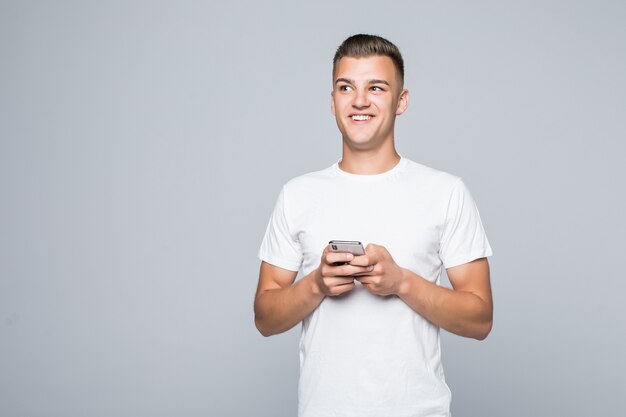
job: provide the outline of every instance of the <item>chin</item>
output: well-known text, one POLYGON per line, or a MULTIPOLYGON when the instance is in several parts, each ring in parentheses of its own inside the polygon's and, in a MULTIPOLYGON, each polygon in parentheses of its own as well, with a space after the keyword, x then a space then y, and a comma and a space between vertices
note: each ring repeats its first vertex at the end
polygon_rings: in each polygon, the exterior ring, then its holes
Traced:
POLYGON ((368 140, 353 140, 347 139, 349 140, 344 140, 344 141, 348 147, 353 148, 351 149, 366 150, 371 149, 375 147, 374 143, 368 140))
POLYGON ((365 144, 373 142, 374 140, 375 139, 370 136, 366 136, 362 134, 358 135, 345 135, 347 134, 342 135, 345 141, 354 144, 365 144))

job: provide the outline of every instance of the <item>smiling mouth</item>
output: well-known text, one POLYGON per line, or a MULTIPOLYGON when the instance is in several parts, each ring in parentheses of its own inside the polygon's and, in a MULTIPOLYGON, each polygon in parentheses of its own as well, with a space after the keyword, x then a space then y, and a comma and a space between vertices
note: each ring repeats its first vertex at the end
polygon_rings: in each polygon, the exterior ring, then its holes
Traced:
POLYGON ((350 116, 353 121, 364 121, 369 120, 373 117, 370 115, 352 115, 350 116))

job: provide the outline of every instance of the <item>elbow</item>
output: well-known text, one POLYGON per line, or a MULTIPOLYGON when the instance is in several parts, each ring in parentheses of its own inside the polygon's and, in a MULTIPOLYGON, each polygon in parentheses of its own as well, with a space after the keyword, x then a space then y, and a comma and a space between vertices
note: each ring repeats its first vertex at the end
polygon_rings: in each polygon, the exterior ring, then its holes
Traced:
POLYGON ((268 329, 267 322, 262 319, 262 313, 258 303, 258 297, 254 304, 254 322, 256 328, 262 336, 267 337, 271 336, 273 333, 268 329))
POLYGON ((262 336, 267 337, 274 335, 275 333, 271 331, 270 330, 263 322, 264 321, 260 320, 258 316, 255 316, 255 325, 257 329, 262 336))
POLYGON ((267 337, 271 336, 278 333, 272 330, 271 322, 267 318, 268 314, 264 314, 262 309, 258 303, 258 299, 256 299, 254 307, 254 322, 256 328, 262 336, 267 337))
POLYGON ((490 333, 492 329, 493 325, 493 307, 489 306, 479 317, 473 332, 475 333, 470 336, 473 338, 480 341, 485 340, 490 333))
POLYGON ((490 320, 486 322, 481 324, 480 326, 476 328, 475 332, 471 337, 475 339, 480 341, 485 340, 490 333, 492 329, 493 324, 493 320, 490 320))

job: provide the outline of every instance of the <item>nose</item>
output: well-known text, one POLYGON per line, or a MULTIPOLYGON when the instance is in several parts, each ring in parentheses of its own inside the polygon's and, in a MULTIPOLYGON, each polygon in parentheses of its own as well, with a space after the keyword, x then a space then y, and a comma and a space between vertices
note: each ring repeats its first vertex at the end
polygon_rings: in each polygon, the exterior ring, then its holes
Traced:
POLYGON ((357 89, 356 92, 353 103, 353 107, 360 108, 365 108, 369 106, 370 104, 368 95, 366 90, 361 89, 357 89))

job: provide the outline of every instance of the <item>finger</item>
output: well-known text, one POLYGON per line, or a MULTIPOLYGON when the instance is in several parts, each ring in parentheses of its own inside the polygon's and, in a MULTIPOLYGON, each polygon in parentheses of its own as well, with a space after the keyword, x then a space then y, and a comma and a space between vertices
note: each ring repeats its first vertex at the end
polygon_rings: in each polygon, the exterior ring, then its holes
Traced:
POLYGON ((326 264, 321 267, 321 273, 323 278, 340 277, 351 277, 356 274, 363 272, 365 269, 365 267, 357 267, 342 263, 338 265, 330 265, 326 264))
POLYGON ((370 259, 371 263, 375 263, 379 262, 382 258, 382 255, 387 252, 386 248, 385 247, 374 244, 368 244, 365 249, 366 255, 370 256, 370 259))
POLYGON ((373 265, 367 265, 369 266, 361 267, 361 271, 353 274, 355 277, 362 276, 371 275, 375 268, 375 266, 373 265))
POLYGON ((350 282, 352 283, 336 286, 331 288, 330 291, 331 296, 337 296, 352 290, 355 286, 355 282, 350 282))
POLYGON ((327 252, 324 258, 326 263, 330 265, 340 263, 344 263, 352 261, 354 259, 354 255, 348 252, 327 252))
POLYGON ((373 270, 373 266, 355 266, 348 264, 333 267, 329 267, 329 276, 353 276, 358 275, 364 273, 368 273, 373 270))
POLYGON ((362 268, 365 268, 360 272, 358 272, 354 274, 352 274, 355 278, 358 277, 360 277, 372 275, 372 273, 374 270, 374 265, 370 265, 362 268))
POLYGON ((354 278, 350 277, 333 277, 331 278, 325 278, 324 281, 325 285, 330 288, 331 287, 346 285, 351 284, 354 282, 354 278))
POLYGON ((355 280, 359 281, 360 283, 364 285, 370 284, 374 281, 372 281, 372 278, 373 277, 365 275, 367 276, 361 276, 355 277, 355 280))
POLYGON ((372 265, 374 262, 371 261, 371 257, 367 255, 362 255, 358 256, 355 256, 353 260, 349 261, 350 265, 359 266, 365 266, 372 265))

